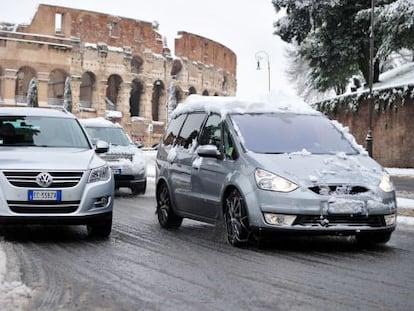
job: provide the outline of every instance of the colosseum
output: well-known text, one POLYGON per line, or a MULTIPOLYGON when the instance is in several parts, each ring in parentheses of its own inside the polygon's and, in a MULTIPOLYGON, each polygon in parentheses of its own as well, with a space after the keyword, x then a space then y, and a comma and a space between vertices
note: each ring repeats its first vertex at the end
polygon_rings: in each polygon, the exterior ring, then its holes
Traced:
POLYGON ((63 107, 65 90, 71 93, 71 111, 80 118, 105 117, 121 124, 133 139, 142 140, 147 147, 157 143, 164 130, 168 117, 168 103, 180 103, 189 95, 194 93, 207 96, 221 96, 236 95, 236 56, 234 52, 218 42, 184 31, 178 33, 175 39, 173 53, 167 46, 156 25, 150 22, 64 7, 40 4, 30 24, 26 25, 18 25, 5 22, 0 23, 0 106, 24 106, 29 104, 27 98, 30 82, 36 81, 39 106, 63 107))

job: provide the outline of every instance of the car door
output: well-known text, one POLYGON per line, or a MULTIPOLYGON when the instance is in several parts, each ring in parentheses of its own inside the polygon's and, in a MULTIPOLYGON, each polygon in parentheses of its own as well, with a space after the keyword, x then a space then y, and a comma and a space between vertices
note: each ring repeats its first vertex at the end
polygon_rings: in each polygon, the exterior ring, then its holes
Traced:
POLYGON ((174 195, 177 182, 176 176, 180 173, 177 171, 176 156, 176 152, 175 143, 184 121, 187 116, 186 114, 182 114, 171 120, 164 134, 157 152, 156 165, 156 173, 157 181, 159 177, 165 177, 168 183, 172 197, 172 198, 175 203, 175 197, 174 195))
POLYGON ((194 112, 188 114, 180 131, 176 138, 174 148, 176 149, 175 154, 175 158, 172 164, 172 169, 174 176, 172 181, 174 184, 174 195, 176 203, 176 208, 181 212, 191 214, 191 210, 194 203, 191 193, 191 176, 192 164, 196 155, 195 151, 197 146, 197 142, 201 127, 206 116, 206 113, 200 112, 194 112))
POLYGON ((192 194, 194 201, 192 209, 202 220, 213 220, 217 218, 221 209, 220 196, 224 181, 229 169, 225 162, 225 158, 223 154, 222 131, 222 119, 220 115, 216 114, 211 114, 208 118, 201 132, 199 140, 199 145, 215 145, 222 155, 217 158, 205 157, 199 157, 198 155, 194 158, 191 173, 192 194))

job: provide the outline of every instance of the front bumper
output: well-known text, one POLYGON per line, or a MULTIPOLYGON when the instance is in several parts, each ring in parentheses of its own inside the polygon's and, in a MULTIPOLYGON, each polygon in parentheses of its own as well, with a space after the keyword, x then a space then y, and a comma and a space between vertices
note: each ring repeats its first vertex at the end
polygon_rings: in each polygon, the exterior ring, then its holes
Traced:
POLYGON ((382 198, 371 194, 327 197, 310 194, 305 191, 299 191, 295 193, 281 194, 263 191, 249 193, 245 199, 248 210, 250 227, 255 232, 265 234, 275 232, 287 234, 326 235, 355 235, 361 233, 393 232, 396 228, 397 208, 396 204, 395 193, 382 193, 382 198), (265 214, 275 215, 276 222, 270 223, 265 218, 265 214), (289 221, 283 222, 283 216, 288 216, 289 221))
POLYGON ((59 188, 47 188, 47 190, 56 190, 61 191, 61 198, 55 201, 47 200, 38 200, 34 201, 29 199, 28 192, 34 188, 17 187, 8 182, 5 177, 0 174, 0 223, 5 224, 23 223, 30 224, 46 223, 79 224, 85 224, 93 222, 101 222, 102 220, 109 219, 112 215, 114 200, 114 178, 111 176, 108 180, 89 183, 87 182, 89 175, 85 174, 76 186, 59 188))

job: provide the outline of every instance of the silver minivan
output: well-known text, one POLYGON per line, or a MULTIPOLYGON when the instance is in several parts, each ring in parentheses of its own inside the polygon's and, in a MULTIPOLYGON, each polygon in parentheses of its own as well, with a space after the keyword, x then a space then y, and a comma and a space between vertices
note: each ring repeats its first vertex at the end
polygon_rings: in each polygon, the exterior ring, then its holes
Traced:
POLYGON ((224 220, 227 239, 231 245, 240 246, 252 240, 275 234, 353 235, 359 243, 387 243, 396 227, 397 208, 395 192, 389 174, 358 145, 352 135, 336 121, 332 121, 300 100, 276 96, 258 100, 242 100, 235 97, 210 97, 191 95, 175 109, 158 149, 156 161, 156 189, 157 213, 160 226, 166 228, 178 228, 182 223, 184 217, 208 223, 216 223, 220 219, 224 220))
POLYGON ((94 148, 87 135, 76 117, 69 112, 46 108, 16 107, 0 107, 0 224, 54 224, 87 225, 87 231, 89 236, 105 237, 109 236, 112 228, 112 218, 114 199, 114 180, 110 168, 97 154, 108 151, 108 143, 99 141, 94 148))

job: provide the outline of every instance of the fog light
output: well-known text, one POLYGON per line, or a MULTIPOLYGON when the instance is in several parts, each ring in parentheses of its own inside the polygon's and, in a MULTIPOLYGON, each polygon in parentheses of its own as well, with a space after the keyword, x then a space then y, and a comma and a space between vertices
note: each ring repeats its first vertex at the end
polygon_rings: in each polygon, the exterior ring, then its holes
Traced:
POLYGON ((269 213, 264 213, 265 220, 268 224, 275 225, 292 225, 296 218, 297 217, 292 215, 288 215, 269 213))
POLYGON ((97 198, 95 202, 94 201, 94 206, 97 208, 107 207, 109 204, 110 200, 110 196, 102 196, 104 197, 97 198))
POLYGON ((395 214, 386 215, 384 216, 385 222, 387 226, 394 225, 396 223, 396 219, 397 215, 394 213, 395 214))

